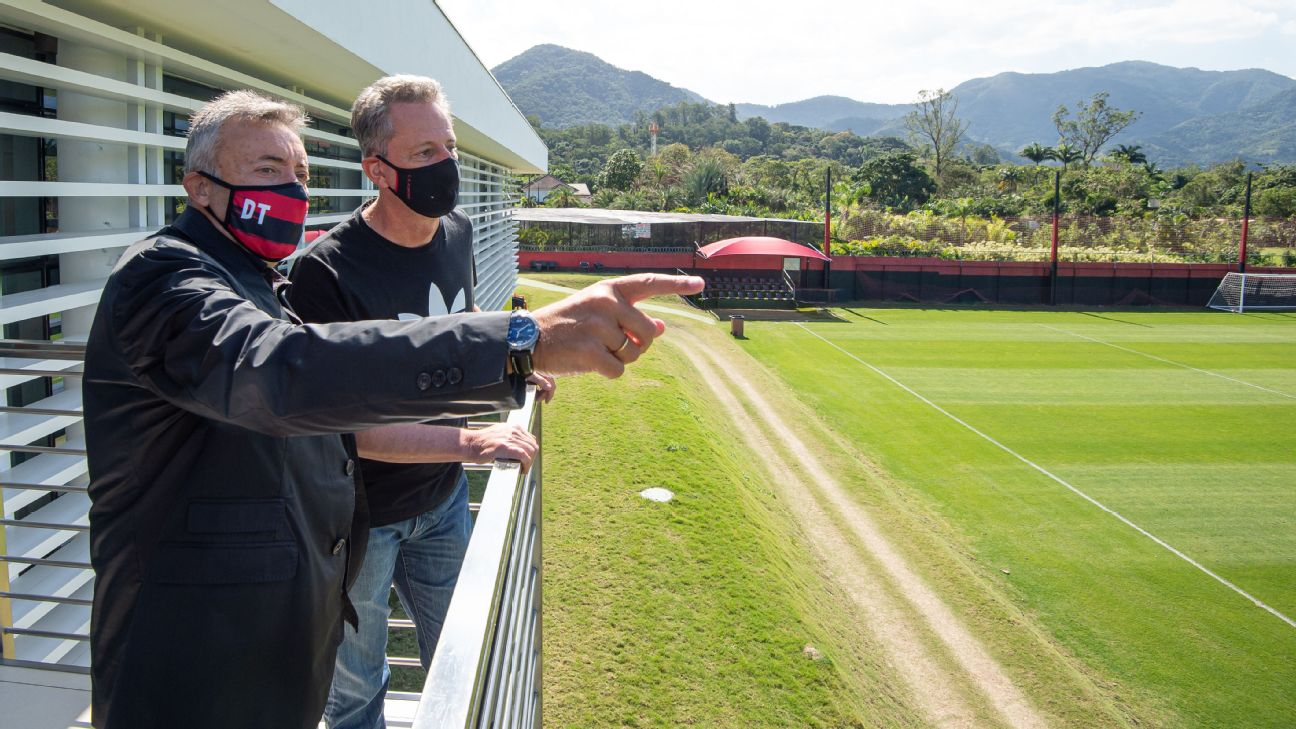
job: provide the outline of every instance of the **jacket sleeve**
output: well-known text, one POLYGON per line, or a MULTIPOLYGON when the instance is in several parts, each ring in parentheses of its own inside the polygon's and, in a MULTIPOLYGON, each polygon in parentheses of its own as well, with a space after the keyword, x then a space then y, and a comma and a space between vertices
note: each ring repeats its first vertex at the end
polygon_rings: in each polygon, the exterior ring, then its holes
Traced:
POLYGON ((106 300, 117 346, 129 369, 145 386, 177 406, 211 418, 273 435, 290 435, 347 432, 384 423, 466 415, 519 406, 526 383, 506 375, 508 313, 453 315, 405 322, 389 321, 295 325, 268 315, 234 290, 214 264, 179 248, 161 246, 144 251, 117 271, 118 284, 106 300))

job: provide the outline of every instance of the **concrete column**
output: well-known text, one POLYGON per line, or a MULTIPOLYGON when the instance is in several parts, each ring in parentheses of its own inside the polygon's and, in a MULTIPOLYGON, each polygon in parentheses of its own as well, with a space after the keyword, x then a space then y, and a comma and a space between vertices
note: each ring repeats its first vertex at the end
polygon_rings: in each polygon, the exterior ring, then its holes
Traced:
MULTIPOLYGON (((60 182, 88 182, 121 183, 132 182, 131 150, 125 145, 90 141, 58 140, 58 173, 60 182)), ((59 198, 59 223, 61 232, 96 232, 133 227, 132 200, 124 197, 92 198, 64 198, 59 198)), ((60 92, 58 103, 59 119, 119 128, 130 128, 129 104, 84 94, 60 92)), ((127 59, 92 47, 60 40, 57 57, 58 65, 123 81, 129 80, 127 59)), ((114 248, 62 254, 60 258, 60 281, 68 283, 105 278, 124 249, 114 248)), ((63 312, 62 324, 63 335, 68 338, 84 338, 89 332, 95 307, 90 306, 63 312)))

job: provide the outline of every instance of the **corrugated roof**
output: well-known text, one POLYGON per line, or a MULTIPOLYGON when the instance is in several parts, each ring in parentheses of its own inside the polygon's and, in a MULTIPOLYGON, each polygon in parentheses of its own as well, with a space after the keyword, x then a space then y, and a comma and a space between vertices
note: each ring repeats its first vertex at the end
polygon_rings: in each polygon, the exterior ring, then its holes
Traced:
POLYGON ((612 225, 708 222, 718 223, 735 222, 773 222, 798 224, 821 227, 822 221, 804 221, 774 218, 688 213, 667 213, 625 210, 615 210, 591 208, 537 208, 518 208, 514 214, 515 220, 522 222, 564 222, 612 225))

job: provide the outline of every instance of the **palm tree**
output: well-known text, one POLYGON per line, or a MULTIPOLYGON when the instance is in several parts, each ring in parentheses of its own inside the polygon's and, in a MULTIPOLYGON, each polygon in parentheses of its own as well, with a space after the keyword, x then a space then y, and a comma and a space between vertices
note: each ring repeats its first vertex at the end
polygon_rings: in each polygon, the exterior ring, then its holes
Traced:
POLYGON ((562 185, 554 189, 547 197, 545 201, 545 206, 560 208, 579 207, 579 202, 576 198, 572 188, 566 185, 562 185))
POLYGON ((1112 159, 1122 161, 1128 164, 1133 165, 1145 164, 1148 160, 1145 154, 1141 152, 1141 145, 1133 145, 1119 144, 1108 154, 1112 159))
POLYGON ((1018 153, 1020 156, 1032 161, 1037 166, 1046 160, 1054 158, 1052 148, 1046 147, 1036 142, 1026 146, 1018 153))
POLYGON ((1054 159, 1063 163, 1063 170, 1067 169, 1070 163, 1082 160, 1083 156, 1083 151, 1064 143, 1059 145, 1054 149, 1055 154, 1054 159))

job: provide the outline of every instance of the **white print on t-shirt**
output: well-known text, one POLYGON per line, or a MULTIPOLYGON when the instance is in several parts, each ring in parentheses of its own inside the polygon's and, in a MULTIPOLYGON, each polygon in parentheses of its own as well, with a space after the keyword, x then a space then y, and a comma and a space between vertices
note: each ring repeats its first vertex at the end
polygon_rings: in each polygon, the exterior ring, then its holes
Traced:
MULTIPOLYGON (((460 289, 456 295, 452 306, 447 310, 444 297, 435 281, 430 283, 428 301, 428 316, 439 316, 466 311, 466 298, 464 289, 460 289)), ((419 314, 401 313, 396 317, 403 321, 422 318, 419 314)))

